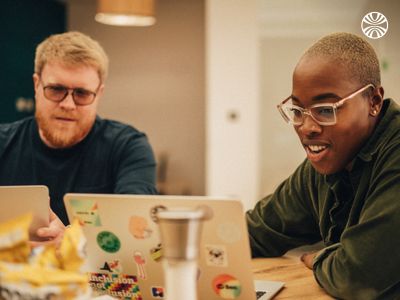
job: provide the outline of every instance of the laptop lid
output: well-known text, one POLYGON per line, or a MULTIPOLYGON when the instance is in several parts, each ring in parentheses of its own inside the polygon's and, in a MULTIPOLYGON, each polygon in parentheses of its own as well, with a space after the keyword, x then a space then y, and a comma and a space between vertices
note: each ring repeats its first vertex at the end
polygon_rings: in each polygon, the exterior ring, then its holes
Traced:
POLYGON ((162 299, 164 295, 164 281, 161 261, 162 255, 162 247, 159 236, 158 226, 155 220, 155 214, 158 209, 195 208, 201 205, 207 205, 212 211, 213 217, 203 223, 198 265, 198 292, 200 300, 241 299, 245 300, 256 299, 250 260, 250 251, 246 224, 242 204, 237 200, 198 196, 111 195, 89 194, 65 194, 64 201, 69 219, 78 218, 83 225, 83 230, 87 240, 87 249, 88 259, 83 271, 89 272, 89 280, 93 288, 98 291, 105 290, 112 296, 136 299, 162 299))
POLYGON ((43 185, 34 185, 30 186, 0 186, 0 222, 7 221, 27 213, 33 213, 33 219, 29 231, 30 239, 36 241, 41 239, 36 236, 36 231, 38 228, 48 226, 49 222, 49 192, 47 187, 43 185))

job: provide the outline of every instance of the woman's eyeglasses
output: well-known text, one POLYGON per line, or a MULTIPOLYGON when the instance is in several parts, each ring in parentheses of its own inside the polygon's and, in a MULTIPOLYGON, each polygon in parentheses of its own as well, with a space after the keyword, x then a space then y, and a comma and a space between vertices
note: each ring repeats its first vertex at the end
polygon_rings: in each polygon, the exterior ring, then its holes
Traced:
POLYGON ((286 122, 293 125, 298 126, 304 123, 305 115, 311 116, 319 125, 327 126, 336 124, 337 118, 337 109, 341 106, 348 100, 371 87, 374 88, 374 84, 369 84, 354 92, 348 96, 334 103, 325 103, 317 104, 313 105, 308 108, 303 108, 298 106, 291 103, 292 97, 290 96, 287 98, 277 106, 279 111, 286 122))

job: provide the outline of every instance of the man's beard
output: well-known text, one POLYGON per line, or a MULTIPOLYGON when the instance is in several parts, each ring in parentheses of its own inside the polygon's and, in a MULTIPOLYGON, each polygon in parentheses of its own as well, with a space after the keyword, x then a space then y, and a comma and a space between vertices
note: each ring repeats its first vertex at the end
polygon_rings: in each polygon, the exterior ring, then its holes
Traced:
POLYGON ((80 142, 87 135, 91 128, 94 122, 80 124, 85 126, 75 127, 75 130, 67 130, 69 129, 62 130, 51 125, 48 119, 44 115, 44 114, 37 110, 35 114, 36 120, 38 124, 39 129, 46 141, 44 141, 49 147, 58 149, 63 148, 68 148, 73 146, 80 142))

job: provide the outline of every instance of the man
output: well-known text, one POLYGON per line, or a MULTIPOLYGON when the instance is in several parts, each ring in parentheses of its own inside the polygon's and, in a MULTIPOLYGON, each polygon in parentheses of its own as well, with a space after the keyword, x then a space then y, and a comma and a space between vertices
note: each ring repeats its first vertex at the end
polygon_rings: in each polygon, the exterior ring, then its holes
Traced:
POLYGON ((44 237, 55 238, 62 232, 63 226, 58 219, 64 224, 68 224, 68 220, 62 198, 66 192, 101 193, 155 194, 155 161, 152 150, 144 134, 132 127, 115 121, 102 119, 96 115, 97 107, 103 92, 108 66, 108 58, 101 46, 91 38, 79 32, 70 32, 51 36, 37 46, 35 61, 35 71, 33 75, 36 108, 35 117, 0 126, 0 185, 30 185, 39 184, 48 186, 50 193, 50 205, 52 210, 50 227, 39 230, 38 234, 44 237))
POLYGON ((324 37, 315 43, 301 58, 294 70, 292 94, 279 105, 279 110, 286 121, 293 125, 307 154, 307 158, 288 179, 278 186, 275 192, 261 200, 247 215, 252 252, 253 256, 280 256, 291 248, 323 240, 325 248, 317 253, 303 255, 302 260, 306 266, 313 269, 316 279, 323 288, 334 297, 349 299, 393 299, 400 296, 400 277, 397 269, 400 264, 400 200, 400 108, 392 99, 383 100, 384 91, 381 85, 378 59, 372 47, 364 40, 356 35, 345 33, 336 33, 324 37))

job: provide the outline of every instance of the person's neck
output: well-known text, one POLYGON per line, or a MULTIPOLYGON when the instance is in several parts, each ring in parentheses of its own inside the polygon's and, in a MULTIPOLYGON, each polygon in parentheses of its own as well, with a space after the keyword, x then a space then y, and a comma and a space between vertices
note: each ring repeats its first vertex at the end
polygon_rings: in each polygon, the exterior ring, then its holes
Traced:
POLYGON ((89 132, 84 135, 83 137, 76 141, 74 141, 74 143, 62 145, 55 145, 46 138, 42 130, 39 128, 38 130, 40 139, 46 146, 52 149, 60 150, 65 149, 71 148, 78 144, 86 138, 89 132))

